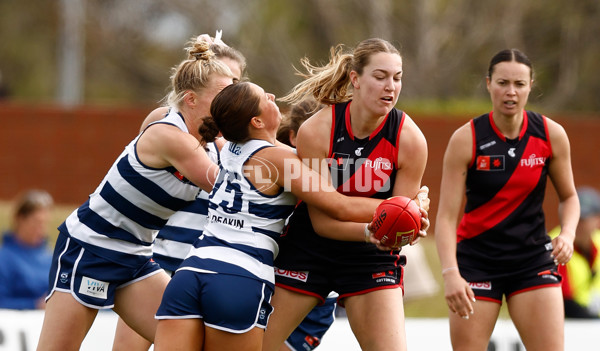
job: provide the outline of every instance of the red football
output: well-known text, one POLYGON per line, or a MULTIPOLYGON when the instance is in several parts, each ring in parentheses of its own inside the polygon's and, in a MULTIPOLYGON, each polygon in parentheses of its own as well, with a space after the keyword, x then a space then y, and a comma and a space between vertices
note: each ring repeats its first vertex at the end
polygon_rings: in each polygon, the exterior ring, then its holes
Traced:
POLYGON ((406 245, 416 238, 421 226, 421 216, 419 207, 416 202, 407 197, 401 196, 395 196, 383 201, 376 209, 371 225, 371 230, 376 238, 383 244, 389 247, 398 248, 406 245))

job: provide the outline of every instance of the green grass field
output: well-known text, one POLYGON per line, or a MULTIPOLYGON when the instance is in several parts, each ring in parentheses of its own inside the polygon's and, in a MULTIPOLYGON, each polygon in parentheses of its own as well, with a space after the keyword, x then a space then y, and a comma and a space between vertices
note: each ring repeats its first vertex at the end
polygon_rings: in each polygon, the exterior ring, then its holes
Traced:
POLYGON ((422 245, 426 254, 427 261, 435 279, 437 281, 439 288, 436 294, 420 298, 415 298, 405 302, 405 317, 435 318, 447 316, 447 306, 444 298, 443 287, 443 281, 440 272, 441 271, 439 261, 436 252, 434 237, 427 237, 420 240, 418 245, 422 245))

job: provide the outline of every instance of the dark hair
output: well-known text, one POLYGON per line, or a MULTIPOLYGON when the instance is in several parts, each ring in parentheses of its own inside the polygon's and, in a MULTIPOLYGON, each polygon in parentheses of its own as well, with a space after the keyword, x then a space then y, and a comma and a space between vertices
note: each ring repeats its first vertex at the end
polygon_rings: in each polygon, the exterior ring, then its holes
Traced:
POLYGON ((297 133, 301 124, 324 105, 317 103, 317 101, 312 98, 308 98, 292 106, 291 110, 284 117, 277 133, 277 140, 292 147, 289 134, 290 130, 297 134, 297 133))
POLYGON ((220 131, 214 119, 210 116, 205 116, 202 121, 202 122, 198 128, 198 131, 200 135, 206 143, 214 142, 216 138, 220 131))
POLYGON ((532 64, 530 60, 524 53, 517 49, 506 49, 499 52, 492 57, 488 70, 487 77, 490 79, 494 71, 495 65, 502 62, 510 62, 515 61, 524 64, 530 68, 530 76, 533 80, 533 69, 532 64))
POLYGON ((52 196, 47 192, 43 190, 32 189, 25 192, 18 197, 15 202, 15 208, 14 212, 15 218, 21 218, 26 217, 30 215, 38 210, 52 207, 53 203, 52 196))
POLYGON ((216 134, 213 135, 214 127, 221 132, 223 136, 226 140, 239 143, 248 140, 249 136, 248 126, 252 118, 261 114, 260 105, 260 98, 252 89, 251 83, 247 82, 242 82, 235 84, 229 85, 216 95, 211 104, 210 112, 211 116, 205 117, 203 126, 199 128, 199 132, 206 142, 212 142, 216 134))

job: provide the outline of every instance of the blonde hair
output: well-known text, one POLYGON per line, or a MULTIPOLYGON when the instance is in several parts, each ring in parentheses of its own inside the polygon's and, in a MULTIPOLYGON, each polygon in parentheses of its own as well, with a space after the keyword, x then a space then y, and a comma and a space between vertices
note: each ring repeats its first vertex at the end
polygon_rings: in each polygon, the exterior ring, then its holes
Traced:
POLYGON ((196 92, 201 90, 206 87, 212 74, 218 74, 229 77, 233 77, 231 70, 223 63, 215 58, 215 53, 210 49, 211 44, 203 40, 198 40, 198 38, 192 38, 185 50, 187 51, 188 57, 172 69, 171 82, 171 90, 167 96, 166 101, 170 106, 179 107, 187 91, 191 90, 196 92))
POLYGON ((372 38, 361 41, 355 48, 352 53, 344 52, 344 47, 340 44, 330 49, 330 61, 324 66, 318 66, 312 65, 307 57, 302 58, 300 62, 306 71, 305 74, 296 68, 296 74, 304 78, 304 81, 296 85, 289 94, 278 100, 291 104, 295 104, 309 97, 313 97, 318 102, 322 104, 329 105, 348 101, 352 99, 352 95, 350 77, 350 72, 355 71, 361 76, 365 67, 369 64, 371 56, 380 52, 396 54, 401 56, 399 51, 391 44, 385 40, 377 38, 372 38))
POLYGON ((239 65, 241 74, 240 80, 244 80, 245 73, 247 64, 246 59, 239 51, 231 47, 225 45, 212 43, 210 48, 214 53, 216 58, 219 59, 224 58, 228 58, 234 61, 239 65))

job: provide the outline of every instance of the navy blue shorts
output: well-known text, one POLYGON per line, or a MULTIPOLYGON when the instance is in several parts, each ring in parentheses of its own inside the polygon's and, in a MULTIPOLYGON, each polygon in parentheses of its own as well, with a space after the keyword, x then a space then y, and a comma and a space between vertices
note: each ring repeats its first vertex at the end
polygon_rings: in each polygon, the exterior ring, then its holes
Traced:
POLYGON ((105 309, 114 307, 114 299, 116 289, 147 278, 162 271, 160 266, 150 259, 140 267, 133 267, 116 263, 99 256, 81 246, 78 242, 68 235, 61 232, 57 239, 49 275, 49 294, 46 300, 48 300, 54 291, 68 292, 78 301, 89 308, 105 309))
POLYGON ((328 297, 324 303, 316 306, 305 318, 302 322, 291 334, 285 342, 286 345, 293 351, 305 351, 314 350, 320 343, 322 338, 331 325, 334 321, 334 315, 337 297, 328 297))
POLYGON ((346 297, 364 294, 376 290, 403 287, 403 274, 404 268, 402 264, 393 269, 384 271, 362 272, 346 272, 333 269, 324 269, 309 271, 293 271, 275 268, 276 286, 308 295, 316 297, 323 303, 326 299, 330 292, 334 291, 339 294, 338 303, 343 306, 343 299, 346 297))
POLYGON ((550 264, 545 267, 526 274, 513 275, 508 277, 484 281, 468 282, 477 299, 501 303, 504 295, 507 299, 519 293, 531 290, 561 285, 562 277, 554 264, 550 264))
POLYGON ((255 327, 265 328, 273 309, 270 303, 274 288, 261 281, 242 276, 212 273, 202 273, 180 268, 175 274, 167 286, 160 306, 156 314, 156 319, 203 319, 206 326, 232 333, 245 333, 255 327))

